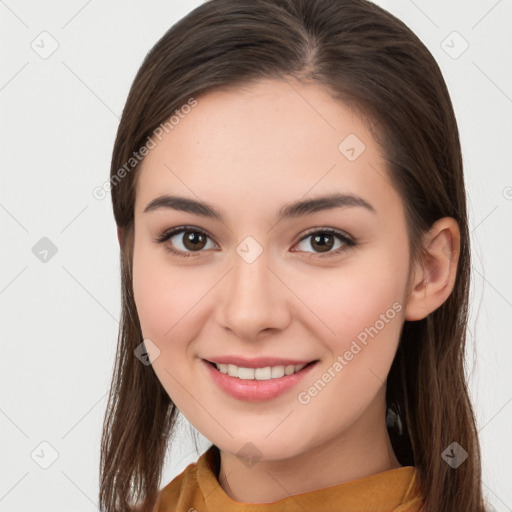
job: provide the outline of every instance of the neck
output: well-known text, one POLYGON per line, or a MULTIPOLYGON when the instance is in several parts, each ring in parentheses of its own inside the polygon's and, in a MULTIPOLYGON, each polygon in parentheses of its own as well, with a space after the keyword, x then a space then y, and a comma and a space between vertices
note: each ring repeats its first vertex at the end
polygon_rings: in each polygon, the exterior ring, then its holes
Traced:
POLYGON ((321 489, 396 468, 401 466, 393 451, 386 427, 385 414, 385 387, 383 387, 372 405, 349 427, 334 437, 305 451, 284 459, 274 460, 261 460, 249 468, 238 456, 224 451, 220 451, 220 463, 219 482, 224 492, 234 500, 243 503, 270 503, 289 496, 321 489))

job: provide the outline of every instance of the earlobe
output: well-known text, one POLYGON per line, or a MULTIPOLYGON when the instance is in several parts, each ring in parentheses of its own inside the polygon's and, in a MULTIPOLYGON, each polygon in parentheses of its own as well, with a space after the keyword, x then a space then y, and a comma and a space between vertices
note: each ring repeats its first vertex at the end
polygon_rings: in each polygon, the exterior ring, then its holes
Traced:
POLYGON ((460 249, 460 232, 457 222, 452 217, 446 217, 436 221, 425 235, 423 240, 424 254, 424 259, 416 264, 411 292, 408 299, 404 318, 409 321, 421 320, 442 305, 452 292, 455 282, 460 249))

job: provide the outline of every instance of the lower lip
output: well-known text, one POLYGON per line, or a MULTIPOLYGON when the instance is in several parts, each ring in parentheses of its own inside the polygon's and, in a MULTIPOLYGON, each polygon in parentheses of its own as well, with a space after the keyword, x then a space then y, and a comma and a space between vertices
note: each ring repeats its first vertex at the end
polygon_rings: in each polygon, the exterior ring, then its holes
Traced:
POLYGON ((202 360, 213 380, 224 392, 233 397, 241 400, 250 401, 264 401, 272 399, 288 391, 295 386, 316 366, 317 362, 309 365, 298 372, 291 375, 286 375, 280 378, 276 378, 267 380, 246 380, 224 374, 212 366, 209 362, 202 360))

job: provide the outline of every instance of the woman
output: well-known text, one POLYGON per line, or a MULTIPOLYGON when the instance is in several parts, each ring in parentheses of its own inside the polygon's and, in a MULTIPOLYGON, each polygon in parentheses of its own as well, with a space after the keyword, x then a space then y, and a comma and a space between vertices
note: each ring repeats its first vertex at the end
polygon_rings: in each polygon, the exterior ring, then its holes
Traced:
POLYGON ((457 126, 446 85, 432 55, 404 24, 378 6, 362 0, 210 0, 176 23, 149 52, 133 83, 119 127, 111 167, 112 200, 121 250, 123 310, 117 358, 102 442, 100 503, 104 510, 205 510, 374 510, 483 511, 478 440, 463 369, 470 259, 463 170, 457 126), (213 443, 208 452, 160 491, 161 469, 178 410, 213 443))

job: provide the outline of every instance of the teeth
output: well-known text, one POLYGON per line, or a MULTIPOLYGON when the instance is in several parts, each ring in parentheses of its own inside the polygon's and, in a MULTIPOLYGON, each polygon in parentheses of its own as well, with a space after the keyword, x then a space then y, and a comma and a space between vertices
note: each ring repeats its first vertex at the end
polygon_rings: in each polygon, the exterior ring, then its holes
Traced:
POLYGON ((298 365, 278 366, 259 368, 250 368, 238 367, 232 364, 219 364, 215 363, 216 367, 221 373, 244 380, 268 380, 278 378, 296 373, 306 366, 305 364, 298 365))

